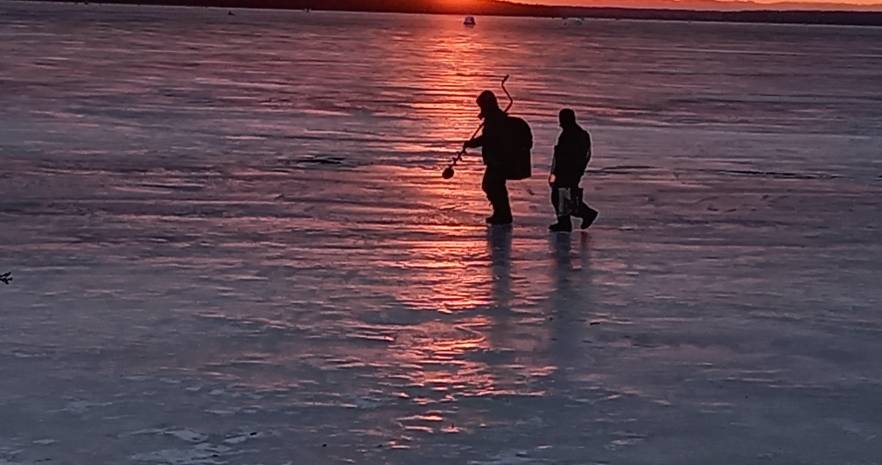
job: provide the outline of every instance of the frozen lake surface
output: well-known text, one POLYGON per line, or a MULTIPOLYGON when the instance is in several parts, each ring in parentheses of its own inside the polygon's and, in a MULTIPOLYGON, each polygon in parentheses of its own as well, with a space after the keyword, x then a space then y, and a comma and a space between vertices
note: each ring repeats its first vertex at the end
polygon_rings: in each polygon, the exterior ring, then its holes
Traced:
POLYGON ((66 464, 449 464, 453 465, 752 464, 879 465, 882 454, 882 29, 601 21, 575 25, 556 20, 483 18, 470 30, 456 17, 220 10, 1 2, 0 24, 0 273, 12 270, 16 281, 0 288, 0 465, 66 464), (487 231, 477 155, 468 157, 451 182, 439 178, 444 164, 477 123, 473 97, 511 72, 516 112, 532 123, 537 141, 534 179, 512 184, 515 228, 487 231), (550 236, 544 228, 553 220, 544 174, 557 131, 555 114, 564 104, 575 108, 595 139, 595 156, 586 179, 586 194, 602 215, 590 232, 550 236))

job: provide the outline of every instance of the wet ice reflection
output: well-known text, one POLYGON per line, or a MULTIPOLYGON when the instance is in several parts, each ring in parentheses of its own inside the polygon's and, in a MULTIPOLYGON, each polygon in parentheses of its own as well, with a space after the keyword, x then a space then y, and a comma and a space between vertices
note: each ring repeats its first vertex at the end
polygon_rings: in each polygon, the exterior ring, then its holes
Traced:
POLYGON ((0 66, 0 224, 0 271, 14 271, 15 284, 1 288, 0 380, 0 463, 264 463, 466 464, 569 463, 863 463, 880 452, 879 391, 879 181, 879 32, 869 28, 828 28, 595 21, 578 30, 551 20, 489 19, 466 31, 460 18, 263 11, 226 15, 224 10, 0 3, 5 66, 0 66), (477 124, 474 96, 510 71, 517 110, 536 129, 535 179, 513 184, 514 229, 486 229, 479 154, 469 154, 450 181, 439 178, 444 164, 477 124), (598 143, 586 190, 602 216, 589 233, 547 235, 552 215, 543 175, 554 140, 556 111, 563 105, 577 106, 598 143))

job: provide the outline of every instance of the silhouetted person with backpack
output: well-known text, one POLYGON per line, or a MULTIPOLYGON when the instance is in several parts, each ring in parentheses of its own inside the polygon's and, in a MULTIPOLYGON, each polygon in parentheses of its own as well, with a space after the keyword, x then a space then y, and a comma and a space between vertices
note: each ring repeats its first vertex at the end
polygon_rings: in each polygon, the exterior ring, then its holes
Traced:
POLYGON ((482 159, 486 167, 482 183, 482 188, 491 204, 493 211, 492 215, 485 220, 490 225, 508 225, 513 221, 506 182, 510 180, 520 180, 530 176, 530 152, 532 148, 532 134, 528 124, 522 119, 509 116, 499 107, 497 98, 492 91, 487 90, 481 93, 477 99, 477 103, 481 110, 479 117, 485 120, 482 135, 464 143, 464 148, 482 148, 482 159))
POLYGON ((562 130, 554 150, 551 172, 549 178, 549 182, 551 189, 551 199, 557 215, 557 222, 549 227, 550 231, 561 232, 567 232, 572 230, 571 216, 581 217, 582 221, 581 225, 582 229, 588 228, 597 218, 598 212, 587 205, 582 198, 582 189, 578 186, 591 158, 591 139, 589 133, 582 128, 577 122, 575 112, 570 109, 562 109, 559 114, 559 119, 562 130))
POLYGON ((482 159, 486 167, 482 183, 482 188, 491 204, 493 211, 492 215, 486 219, 488 224, 497 225, 509 224, 513 221, 506 183, 504 152, 506 133, 505 121, 507 116, 499 107, 495 94, 491 91, 484 91, 478 96, 477 103, 481 110, 479 117, 485 121, 482 135, 465 143, 463 147, 470 148, 482 147, 482 159))

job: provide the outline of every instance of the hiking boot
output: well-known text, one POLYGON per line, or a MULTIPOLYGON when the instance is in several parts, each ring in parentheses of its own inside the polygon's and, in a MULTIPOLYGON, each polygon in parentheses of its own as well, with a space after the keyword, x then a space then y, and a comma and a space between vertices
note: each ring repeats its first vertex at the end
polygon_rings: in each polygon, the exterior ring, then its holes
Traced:
POLYGON ((507 225, 512 224, 513 220, 511 216, 501 216, 493 215, 485 219, 488 225, 507 225))
POLYGON ((567 220, 560 220, 556 223, 549 226, 549 231, 554 232, 572 232, 572 224, 567 217, 567 220))
POLYGON ((598 218, 599 212, 595 210, 591 209, 582 217, 581 229, 586 229, 591 226, 593 222, 598 218))

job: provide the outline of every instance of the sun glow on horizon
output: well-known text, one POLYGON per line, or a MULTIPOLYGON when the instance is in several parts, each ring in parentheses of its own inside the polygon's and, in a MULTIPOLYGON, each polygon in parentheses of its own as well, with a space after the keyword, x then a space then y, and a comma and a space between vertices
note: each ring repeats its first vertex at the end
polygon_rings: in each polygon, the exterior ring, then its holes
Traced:
POLYGON ((592 7, 668 8, 691 9, 725 9, 729 10, 744 9, 757 9, 773 6, 777 8, 804 9, 811 8, 814 4, 820 7, 841 6, 847 9, 863 8, 875 10, 882 10, 882 3, 878 0, 512 0, 517 3, 528 4, 538 4, 554 6, 592 7))

